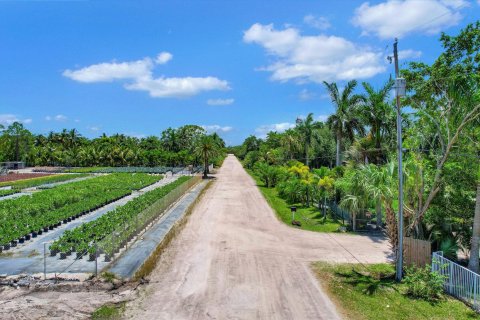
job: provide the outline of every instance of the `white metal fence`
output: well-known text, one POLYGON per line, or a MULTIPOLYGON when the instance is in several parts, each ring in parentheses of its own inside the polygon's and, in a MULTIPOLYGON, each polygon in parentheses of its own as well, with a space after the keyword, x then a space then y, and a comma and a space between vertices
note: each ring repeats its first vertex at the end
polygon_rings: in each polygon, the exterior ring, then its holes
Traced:
POLYGON ((468 269, 444 257, 442 251, 434 252, 432 256, 432 271, 437 272, 445 277, 444 284, 444 288, 447 293, 465 302, 478 311, 480 311, 480 275, 475 273, 468 269))

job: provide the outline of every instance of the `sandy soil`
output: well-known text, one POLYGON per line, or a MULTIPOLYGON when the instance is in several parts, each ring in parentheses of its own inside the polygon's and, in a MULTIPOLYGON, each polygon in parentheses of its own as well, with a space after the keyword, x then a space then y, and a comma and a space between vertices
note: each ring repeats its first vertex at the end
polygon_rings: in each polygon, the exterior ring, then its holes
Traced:
POLYGON ((139 298, 129 303, 125 317, 135 319, 339 319, 335 307, 319 286, 309 267, 310 261, 355 262, 384 262, 388 260, 388 245, 385 240, 361 236, 338 234, 321 234, 292 228, 278 221, 253 181, 235 157, 229 156, 220 170, 217 179, 195 208, 185 228, 170 246, 151 275, 149 284, 139 291, 139 298))
POLYGON ((118 290, 108 290, 112 286, 108 284, 85 285, 64 283, 56 286, 55 290, 48 289, 44 286, 40 288, 24 288, 0 287, 0 320, 17 319, 89 319, 92 312, 101 306, 107 303, 115 303, 128 300, 133 298, 134 284, 122 287, 118 290))

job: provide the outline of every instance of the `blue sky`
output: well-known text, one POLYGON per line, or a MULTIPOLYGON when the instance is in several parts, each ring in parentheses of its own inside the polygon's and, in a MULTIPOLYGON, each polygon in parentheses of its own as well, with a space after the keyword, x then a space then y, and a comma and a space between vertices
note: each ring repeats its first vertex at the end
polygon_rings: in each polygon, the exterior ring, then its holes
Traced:
POLYGON ((239 144, 250 134, 261 136, 271 129, 283 130, 293 125, 297 117, 313 112, 319 119, 325 119, 333 110, 321 81, 337 81, 340 85, 353 78, 380 86, 393 72, 393 68, 384 58, 391 53, 393 38, 398 37, 402 61, 431 61, 440 53, 439 34, 441 30, 453 35, 461 28, 480 17, 480 1, 453 0, 359 1, 79 1, 8 1, 0 1, 0 123, 5 125, 17 120, 36 133, 75 127, 86 137, 117 133, 139 136, 158 135, 164 128, 192 124, 204 125, 210 132, 217 131, 230 144, 239 144))

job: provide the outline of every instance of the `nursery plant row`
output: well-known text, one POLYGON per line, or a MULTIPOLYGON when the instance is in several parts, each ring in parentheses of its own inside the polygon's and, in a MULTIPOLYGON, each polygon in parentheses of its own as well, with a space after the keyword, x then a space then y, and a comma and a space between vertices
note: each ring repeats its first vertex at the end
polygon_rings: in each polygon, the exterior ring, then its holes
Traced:
POLYGON ((19 192, 19 190, 13 189, 3 189, 5 190, 0 190, 0 198, 6 196, 14 194, 19 192))
MULTIPOLYGON (((60 252, 60 258, 64 258, 73 252, 77 253, 77 260, 88 253, 92 261, 99 252, 105 252, 105 258, 108 262, 112 256, 139 232, 160 213, 168 206, 157 205, 170 196, 175 193, 176 200, 193 184, 189 182, 194 182, 192 177, 183 176, 171 183, 148 192, 107 213, 96 220, 83 224, 75 229, 66 231, 62 236, 50 246, 51 255, 54 256, 60 252), (151 211, 152 206, 155 212, 145 215, 145 211, 151 211)), ((173 202, 170 198, 169 205, 173 202)))
POLYGON ((133 190, 137 190, 154 183, 162 177, 143 174, 112 174, 58 186, 54 188, 35 193, 30 197, 22 197, 14 199, 8 199, 0 202, 0 244, 6 249, 22 242, 54 228, 73 219, 97 209, 130 194, 133 190))
POLYGON ((136 167, 130 166, 132 167, 101 167, 79 168, 75 168, 66 170, 66 172, 81 173, 142 173, 159 174, 163 174, 170 171, 174 173, 180 172, 180 171, 184 170, 184 167, 136 167))

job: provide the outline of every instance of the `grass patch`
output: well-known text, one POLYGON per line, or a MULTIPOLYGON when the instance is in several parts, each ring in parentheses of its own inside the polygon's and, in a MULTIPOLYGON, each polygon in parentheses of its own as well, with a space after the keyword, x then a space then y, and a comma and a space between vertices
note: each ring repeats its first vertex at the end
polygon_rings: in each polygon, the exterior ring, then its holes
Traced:
POLYGON ((255 181, 258 187, 269 204, 273 208, 276 213, 278 218, 286 224, 291 226, 292 216, 290 206, 297 206, 297 212, 295 216, 295 220, 300 221, 302 225, 299 228, 306 230, 320 232, 336 232, 342 224, 341 222, 333 219, 328 215, 326 220, 323 219, 323 214, 318 208, 312 207, 306 207, 300 204, 288 204, 287 201, 278 196, 278 191, 274 188, 267 188, 257 176, 250 170, 246 169, 247 171, 255 181))
POLYGON ((96 310, 92 313, 91 319, 95 320, 114 319, 119 319, 123 313, 125 309, 125 304, 123 301, 122 303, 116 304, 109 304, 102 306, 96 310))
POLYGON ((331 298, 336 304, 346 319, 379 319, 392 320, 403 319, 407 320, 448 319, 454 320, 471 319, 480 319, 480 316, 462 302, 446 296, 438 302, 433 303, 417 299, 413 299, 405 295, 405 285, 394 281, 394 267, 388 264, 376 264, 364 266, 352 264, 331 264, 318 262, 313 264, 314 271, 331 298))
POLYGON ((101 275, 101 276, 106 282, 113 283, 116 278, 115 274, 111 272, 103 272, 101 275))

